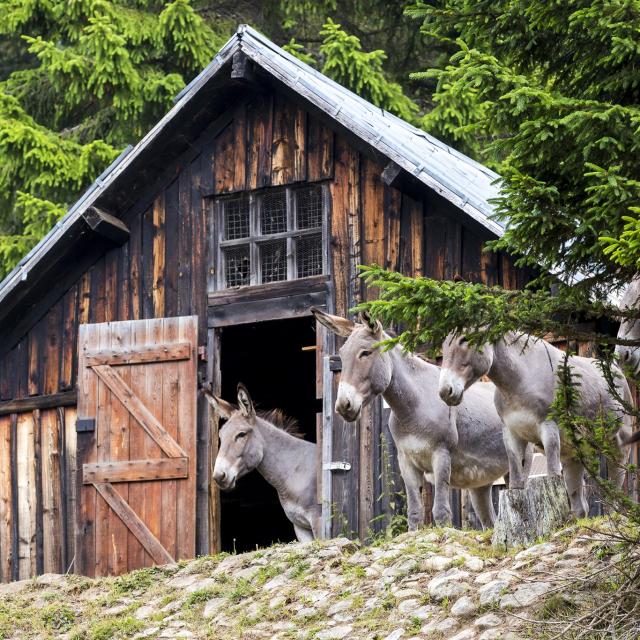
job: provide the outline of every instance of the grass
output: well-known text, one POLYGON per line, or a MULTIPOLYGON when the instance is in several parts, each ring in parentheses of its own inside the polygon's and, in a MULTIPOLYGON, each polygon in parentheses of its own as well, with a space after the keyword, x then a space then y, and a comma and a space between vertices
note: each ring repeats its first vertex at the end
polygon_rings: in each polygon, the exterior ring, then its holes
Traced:
POLYGON ((130 636, 138 632, 144 627, 144 623, 129 616, 122 618, 117 618, 102 620, 95 622, 86 630, 79 631, 75 634, 71 636, 71 640, 110 640, 113 638, 124 636, 130 636))
POLYGON ((54 631, 66 631, 72 627, 75 622, 76 616, 75 612, 69 607, 63 604, 52 604, 43 608, 40 613, 40 617, 44 626, 48 629, 54 631))

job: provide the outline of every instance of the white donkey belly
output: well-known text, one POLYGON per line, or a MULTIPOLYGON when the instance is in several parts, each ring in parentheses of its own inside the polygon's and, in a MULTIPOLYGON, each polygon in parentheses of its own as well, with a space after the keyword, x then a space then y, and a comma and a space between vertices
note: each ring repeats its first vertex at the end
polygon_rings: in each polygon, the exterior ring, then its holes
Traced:
POLYGON ((541 420, 532 412, 525 409, 519 409, 517 410, 505 411, 502 416, 505 426, 509 431, 523 440, 540 445, 540 426, 541 420))
POLYGON ((397 446, 414 465, 424 473, 429 475, 429 481, 433 483, 432 470, 432 446, 428 441, 413 434, 403 436, 399 437, 396 441, 397 446))

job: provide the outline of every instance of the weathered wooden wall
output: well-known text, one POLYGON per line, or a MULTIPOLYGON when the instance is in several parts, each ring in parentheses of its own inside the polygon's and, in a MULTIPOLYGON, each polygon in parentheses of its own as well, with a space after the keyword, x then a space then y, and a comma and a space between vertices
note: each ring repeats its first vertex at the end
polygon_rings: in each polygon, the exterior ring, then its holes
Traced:
MULTIPOLYGON (((331 195, 330 268, 333 275, 334 310, 342 315, 367 294, 357 276, 357 264, 374 263, 409 274, 445 278, 459 274, 472 280, 518 286, 520 276, 507 257, 481 253, 484 236, 462 224, 456 210, 435 194, 408 195, 382 182, 383 161, 354 144, 345 132, 334 130, 310 111, 276 91, 251 94, 207 128, 192 149, 174 161, 122 217, 131 231, 127 244, 96 257, 96 261, 0 361, 0 401, 35 398, 75 390, 77 377, 77 340, 79 324, 197 314, 199 321, 198 345, 207 353, 207 293, 216 285, 206 259, 213 237, 211 197, 226 193, 308 181, 328 180, 331 195)), ((66 569, 74 554, 71 537, 54 524, 74 511, 66 501, 74 499, 72 478, 75 455, 74 408, 54 406, 41 412, 17 410, 0 418, 0 561, 3 580, 51 569, 66 569)), ((363 417, 360 430, 336 418, 333 424, 334 458, 351 462, 352 472, 333 475, 333 497, 347 529, 363 534, 388 502, 377 499, 397 469, 383 467, 383 452, 394 454, 382 408, 378 402, 363 417)), ((199 404, 197 551, 208 551, 212 535, 209 488, 210 455, 215 455, 216 437, 211 437, 206 408, 199 404)), ((199 373, 204 380, 208 373, 202 361, 199 373)))

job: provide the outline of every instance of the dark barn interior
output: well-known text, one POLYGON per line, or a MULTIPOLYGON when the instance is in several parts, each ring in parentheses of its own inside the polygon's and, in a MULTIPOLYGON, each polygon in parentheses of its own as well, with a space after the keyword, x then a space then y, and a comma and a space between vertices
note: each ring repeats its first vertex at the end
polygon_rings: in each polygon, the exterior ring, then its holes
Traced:
MULTIPOLYGON (((316 442, 316 413, 321 411, 321 400, 316 400, 315 383, 316 355, 313 349, 302 350, 316 344, 315 325, 311 318, 281 320, 233 326, 221 329, 221 386, 223 399, 235 402, 237 383, 241 382, 246 385, 258 410, 280 409, 288 416, 297 419, 300 430, 308 441, 316 442)), ((221 539, 222 551, 248 551, 274 543, 296 540, 293 528, 280 506, 276 492, 255 470, 240 480, 233 492, 221 493, 221 539)))

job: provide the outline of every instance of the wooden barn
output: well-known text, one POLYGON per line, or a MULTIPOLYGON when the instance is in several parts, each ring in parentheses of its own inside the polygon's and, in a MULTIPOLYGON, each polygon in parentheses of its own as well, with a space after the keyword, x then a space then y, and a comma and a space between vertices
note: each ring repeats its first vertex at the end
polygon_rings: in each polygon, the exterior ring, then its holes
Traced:
POLYGON ((273 492, 257 474, 247 477, 233 493, 218 495, 209 474, 218 443, 217 425, 197 389, 210 383, 218 394, 232 401, 238 380, 244 382, 262 408, 279 407, 298 420, 307 438, 318 443, 319 502, 323 508, 323 535, 343 533, 365 537, 391 512, 398 486, 393 447, 386 429, 386 410, 380 401, 367 408, 358 425, 347 424, 332 411, 340 369, 336 340, 312 321, 311 304, 343 315, 368 293, 357 277, 357 264, 374 263, 409 274, 448 279, 458 274, 468 279, 517 288, 523 277, 508 256, 482 252, 483 243, 500 235, 502 228, 490 218, 497 175, 418 129, 363 100, 290 55, 250 28, 242 25, 205 70, 176 99, 173 109, 134 147, 126 150, 96 181, 47 236, 0 285, 0 576, 3 581, 68 570, 94 577, 223 550, 243 550, 294 537, 273 492))

